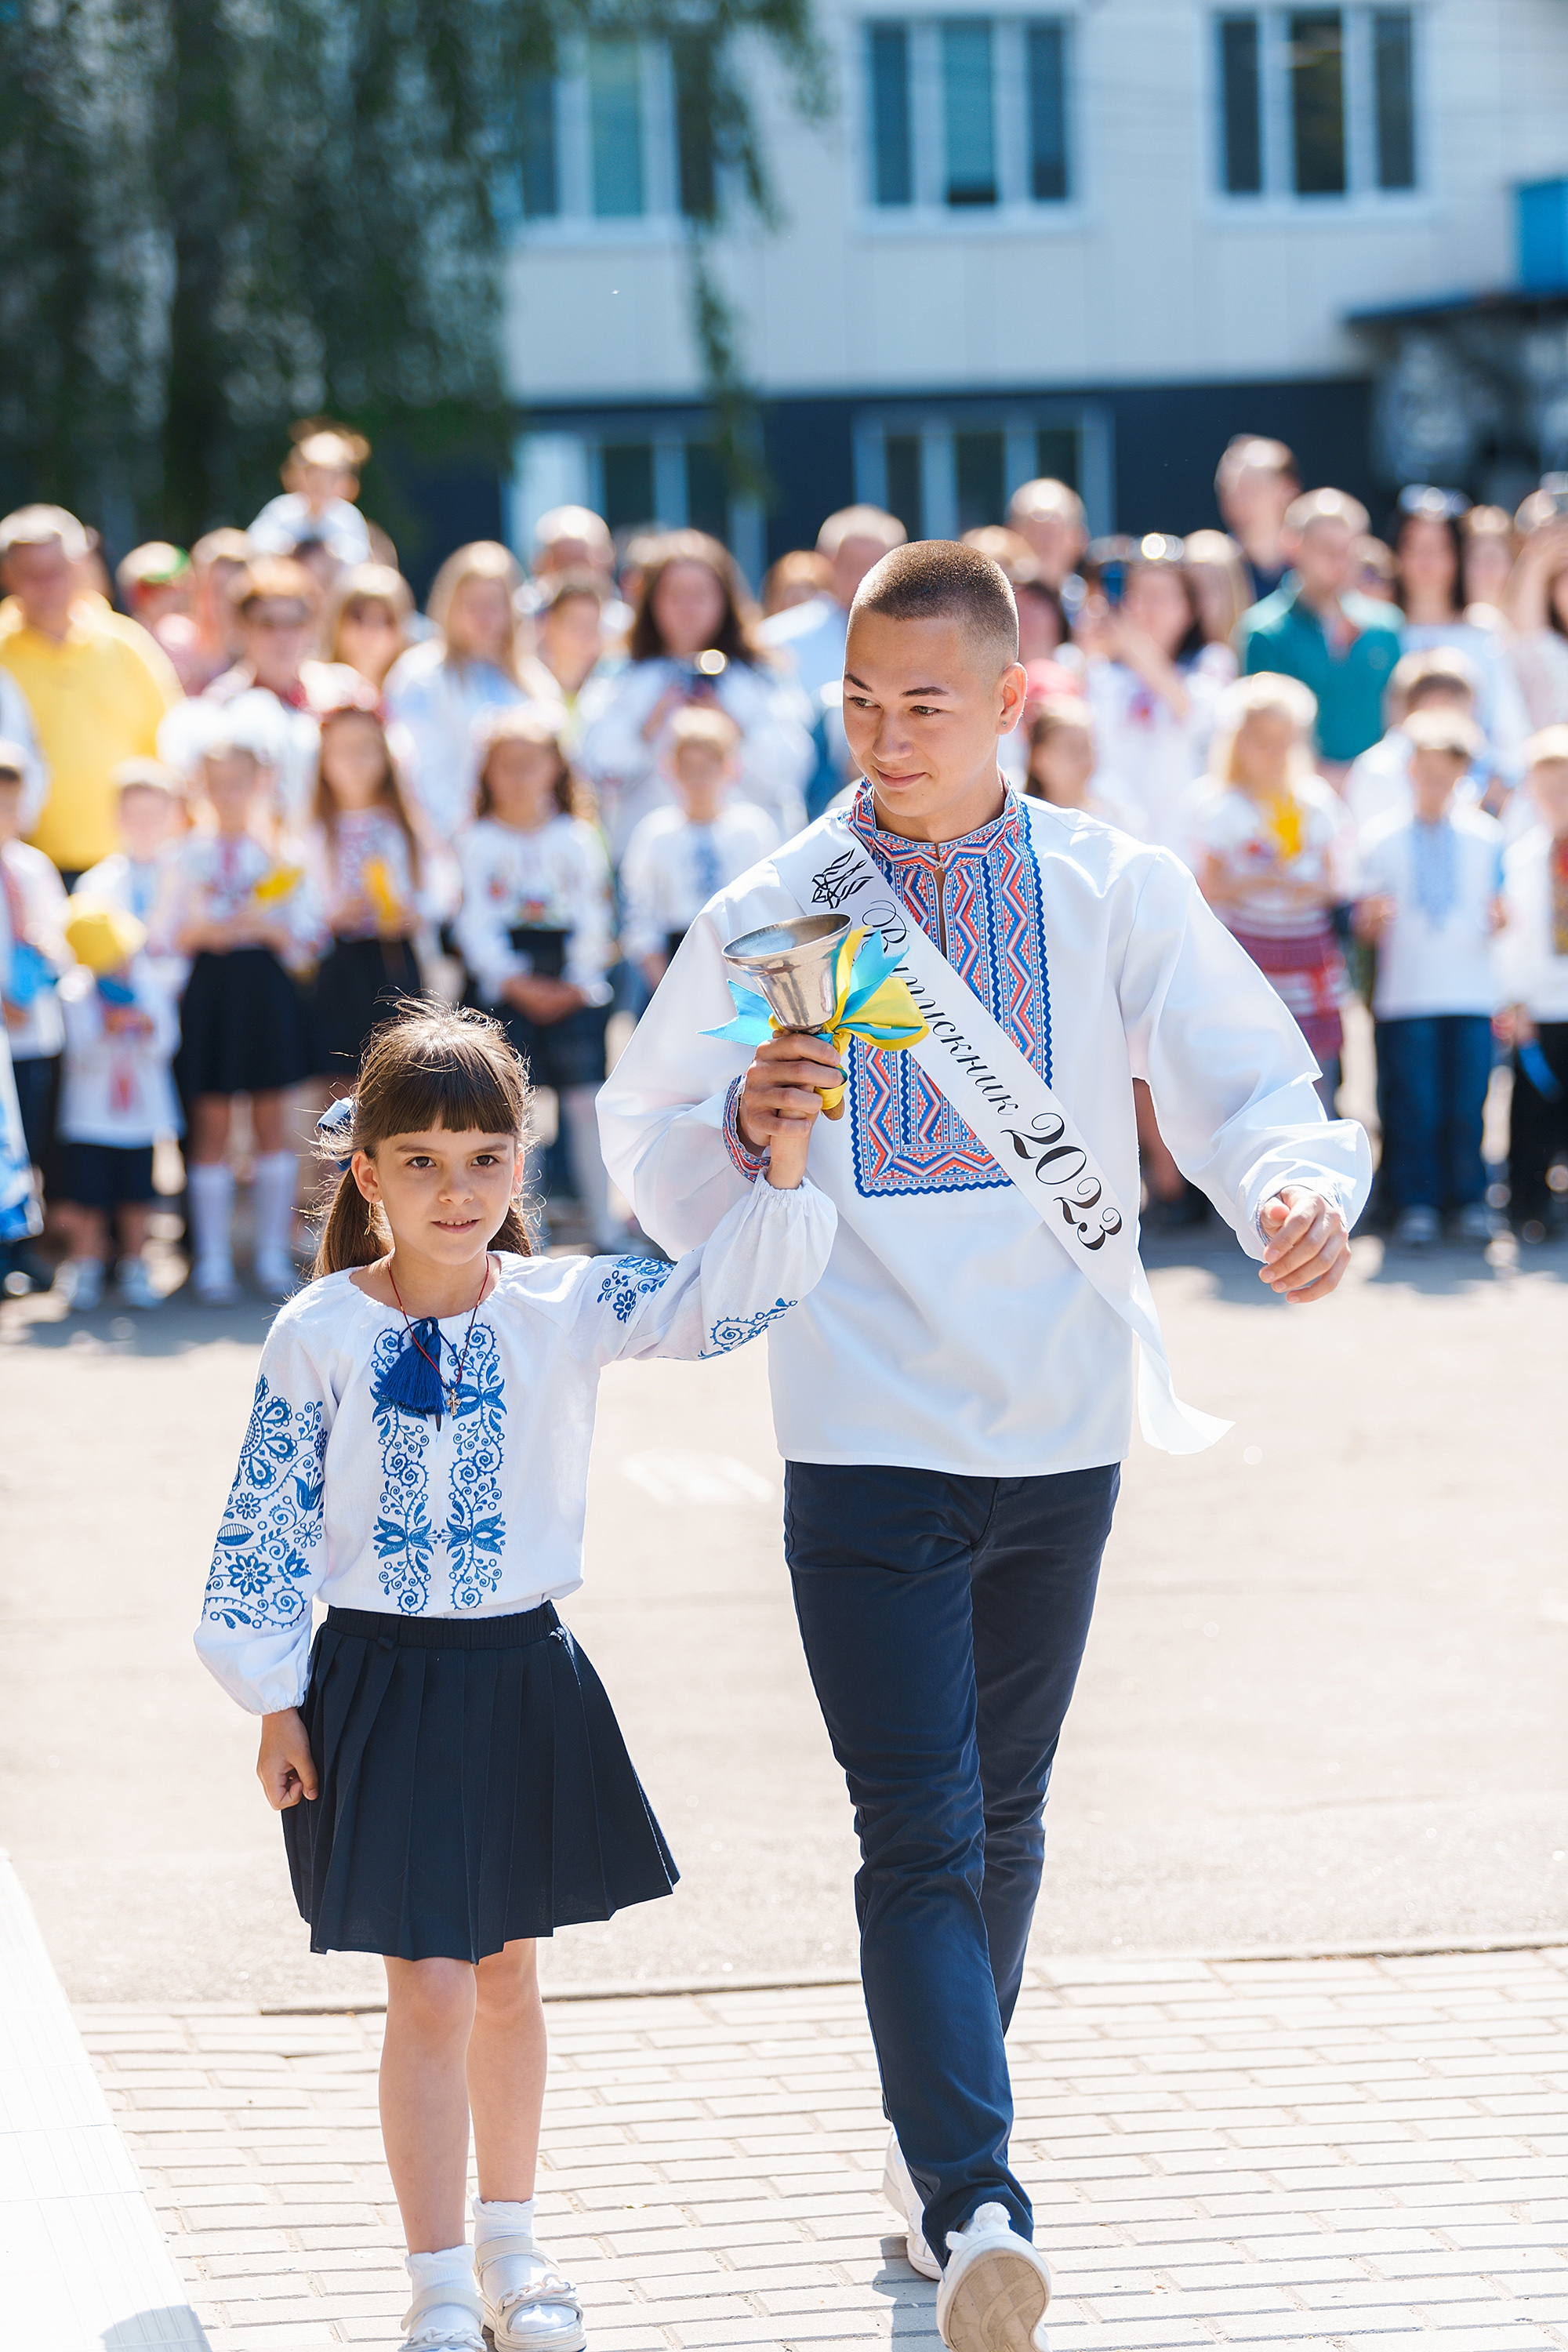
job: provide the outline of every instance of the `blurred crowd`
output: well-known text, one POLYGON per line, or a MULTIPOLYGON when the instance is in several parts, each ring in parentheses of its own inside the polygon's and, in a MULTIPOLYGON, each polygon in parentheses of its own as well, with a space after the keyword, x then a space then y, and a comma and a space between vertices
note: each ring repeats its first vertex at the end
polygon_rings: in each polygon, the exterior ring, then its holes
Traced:
MULTIPOLYGON (((600 1157, 595 1112, 615 1014, 635 1021, 704 900, 854 787, 840 717, 847 611, 861 578, 906 533, 891 514, 857 505, 772 566, 756 599, 724 546, 695 530, 612 532, 582 507, 542 516, 527 569, 499 542, 461 546, 439 568, 421 613, 387 541, 358 506, 363 440, 327 421, 297 428, 279 496, 245 529, 135 548, 110 576, 94 537, 65 509, 35 505, 0 520, 0 1244, 9 1292, 53 1282, 72 1306, 157 1304, 149 1220, 178 1197, 196 1294, 235 1297, 237 1171, 246 1177, 252 1281, 274 1297, 296 1283, 302 1135, 352 1078, 367 1033, 400 994, 431 992, 486 1007, 504 1021, 552 1107, 534 1184, 547 1217, 604 1249, 626 1240, 600 1157)), ((1026 483, 996 523, 966 534, 1005 572, 1016 595, 1030 698, 1001 760, 1014 788, 1170 848, 1297 1015, 1335 1100, 1348 1006, 1371 1009, 1382 1153, 1376 1213, 1401 1245, 1491 1239, 1503 1212, 1527 1244, 1552 1231, 1568 1132, 1568 486, 1550 477, 1513 516, 1432 485, 1406 488, 1382 539, 1353 497, 1303 483, 1281 443, 1242 436, 1221 457, 1215 488, 1225 530, 1090 540, 1075 490, 1052 479, 1026 483), (1510 1126, 1505 1169, 1483 1157, 1484 1111, 1500 1073, 1510 1126)), ((1208 1213, 1166 1151, 1144 1089, 1139 1109, 1150 1219, 1181 1225, 1208 1213)))

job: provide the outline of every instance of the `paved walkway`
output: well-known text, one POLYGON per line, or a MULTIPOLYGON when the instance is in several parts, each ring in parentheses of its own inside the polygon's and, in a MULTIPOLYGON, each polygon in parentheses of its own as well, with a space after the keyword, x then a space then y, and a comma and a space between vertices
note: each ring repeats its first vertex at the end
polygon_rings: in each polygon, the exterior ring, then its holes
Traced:
MULTIPOLYGON (((1367 2352, 1563 2352, 1568 2346, 1568 1949, 1313 1961, 1056 1960, 1031 1972, 1012 2040, 1019 2109, 1016 2152, 1058 2274, 1053 2352, 1126 2352, 1235 2344, 1367 2347, 1367 2352)), ((552 2069, 542 2191, 550 2242, 585 2288, 593 2352, 763 2352, 870 2341, 934 2347, 933 2291, 908 2271, 878 2191, 885 2135, 858 1989, 849 1986, 552 2002, 552 2069)), ((85 2006, 77 2012, 216 2352, 395 2343, 403 2290, 396 2218, 379 2151, 374 2080, 380 2018, 85 2006)))

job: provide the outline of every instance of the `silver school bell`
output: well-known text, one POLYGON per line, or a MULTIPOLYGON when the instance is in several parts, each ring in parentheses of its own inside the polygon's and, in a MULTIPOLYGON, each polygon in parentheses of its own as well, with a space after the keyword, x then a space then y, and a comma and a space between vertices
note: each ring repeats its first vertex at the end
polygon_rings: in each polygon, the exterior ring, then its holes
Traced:
MULTIPOLYGON (((802 915, 743 934, 724 947, 724 959, 763 995, 782 1030, 816 1034, 826 1031, 837 1005, 837 971, 839 947, 852 926, 844 914, 802 915)), ((843 1116, 843 1099, 825 1115, 837 1119, 843 1116)))

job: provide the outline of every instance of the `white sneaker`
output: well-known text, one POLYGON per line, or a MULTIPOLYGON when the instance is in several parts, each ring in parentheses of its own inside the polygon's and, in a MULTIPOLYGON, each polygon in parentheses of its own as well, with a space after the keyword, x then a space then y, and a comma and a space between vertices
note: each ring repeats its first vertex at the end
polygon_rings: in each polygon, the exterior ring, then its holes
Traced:
POLYGON ((53 1291, 62 1296, 67 1311, 91 1312, 100 1305, 104 1286, 105 1268, 99 1259, 67 1259, 57 1270, 52 1286, 53 1291))
POLYGON ((122 1303, 131 1308, 151 1310, 163 1306, 163 1297, 153 1286, 150 1269, 143 1258, 137 1256, 122 1258, 116 1267, 116 1285, 122 1303))
POLYGON ((949 2260, 939 2290, 936 2310, 939 2335, 950 2352, 1046 2352, 1042 2324, 1051 2294, 1050 2272, 1043 2255, 1014 2228, 1006 2208, 999 2203, 984 2204, 963 2230, 948 2233, 949 2260))
POLYGON ((479 2237, 475 2248, 474 2269, 481 2297, 484 2324, 498 2352, 584 2352, 586 2338, 579 2294, 530 2233, 498 2231, 479 2237))
POLYGON ((291 1255, 285 1249, 262 1249, 256 1254, 253 1270, 257 1287, 269 1299, 289 1298, 299 1286, 299 1273, 291 1255))
POLYGON ((1436 1245, 1441 1241, 1441 1220, 1436 1209, 1422 1206, 1412 1206, 1400 1213, 1394 1228, 1392 1239, 1397 1246, 1422 1249, 1436 1245))
POLYGON ((236 1301, 238 1295, 232 1263, 226 1259, 197 1260, 191 1276, 191 1287, 198 1300, 208 1305, 229 1305, 236 1301))
POLYGON ((882 2186, 884 2197, 906 2228, 906 2259, 918 2274, 931 2281, 940 2280, 942 2273, 923 2235, 923 2205, 903 2158, 896 2132, 889 2133, 882 2186))

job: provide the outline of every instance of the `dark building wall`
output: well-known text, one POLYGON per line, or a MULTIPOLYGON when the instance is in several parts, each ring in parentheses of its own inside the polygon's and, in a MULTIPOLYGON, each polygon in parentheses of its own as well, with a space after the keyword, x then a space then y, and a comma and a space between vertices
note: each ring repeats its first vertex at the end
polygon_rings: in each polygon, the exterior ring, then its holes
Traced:
MULTIPOLYGON (((1332 484, 1371 503, 1375 491, 1371 448, 1372 384, 1360 378, 1193 385, 1049 387, 1052 400, 1091 402, 1110 414, 1113 440, 1116 530, 1180 532, 1219 524, 1212 483, 1219 456, 1231 437, 1245 431, 1284 440, 1297 455, 1304 488, 1332 484)), ((776 495, 767 520, 770 561, 789 548, 812 545, 823 517, 853 499, 852 421, 858 410, 887 404, 868 395, 772 403, 764 412, 765 449, 776 495)), ((1039 398, 1041 388, 1020 385, 984 393, 987 400, 1039 398)), ((912 391, 898 394, 900 401, 926 399, 933 411, 962 395, 912 391)))

